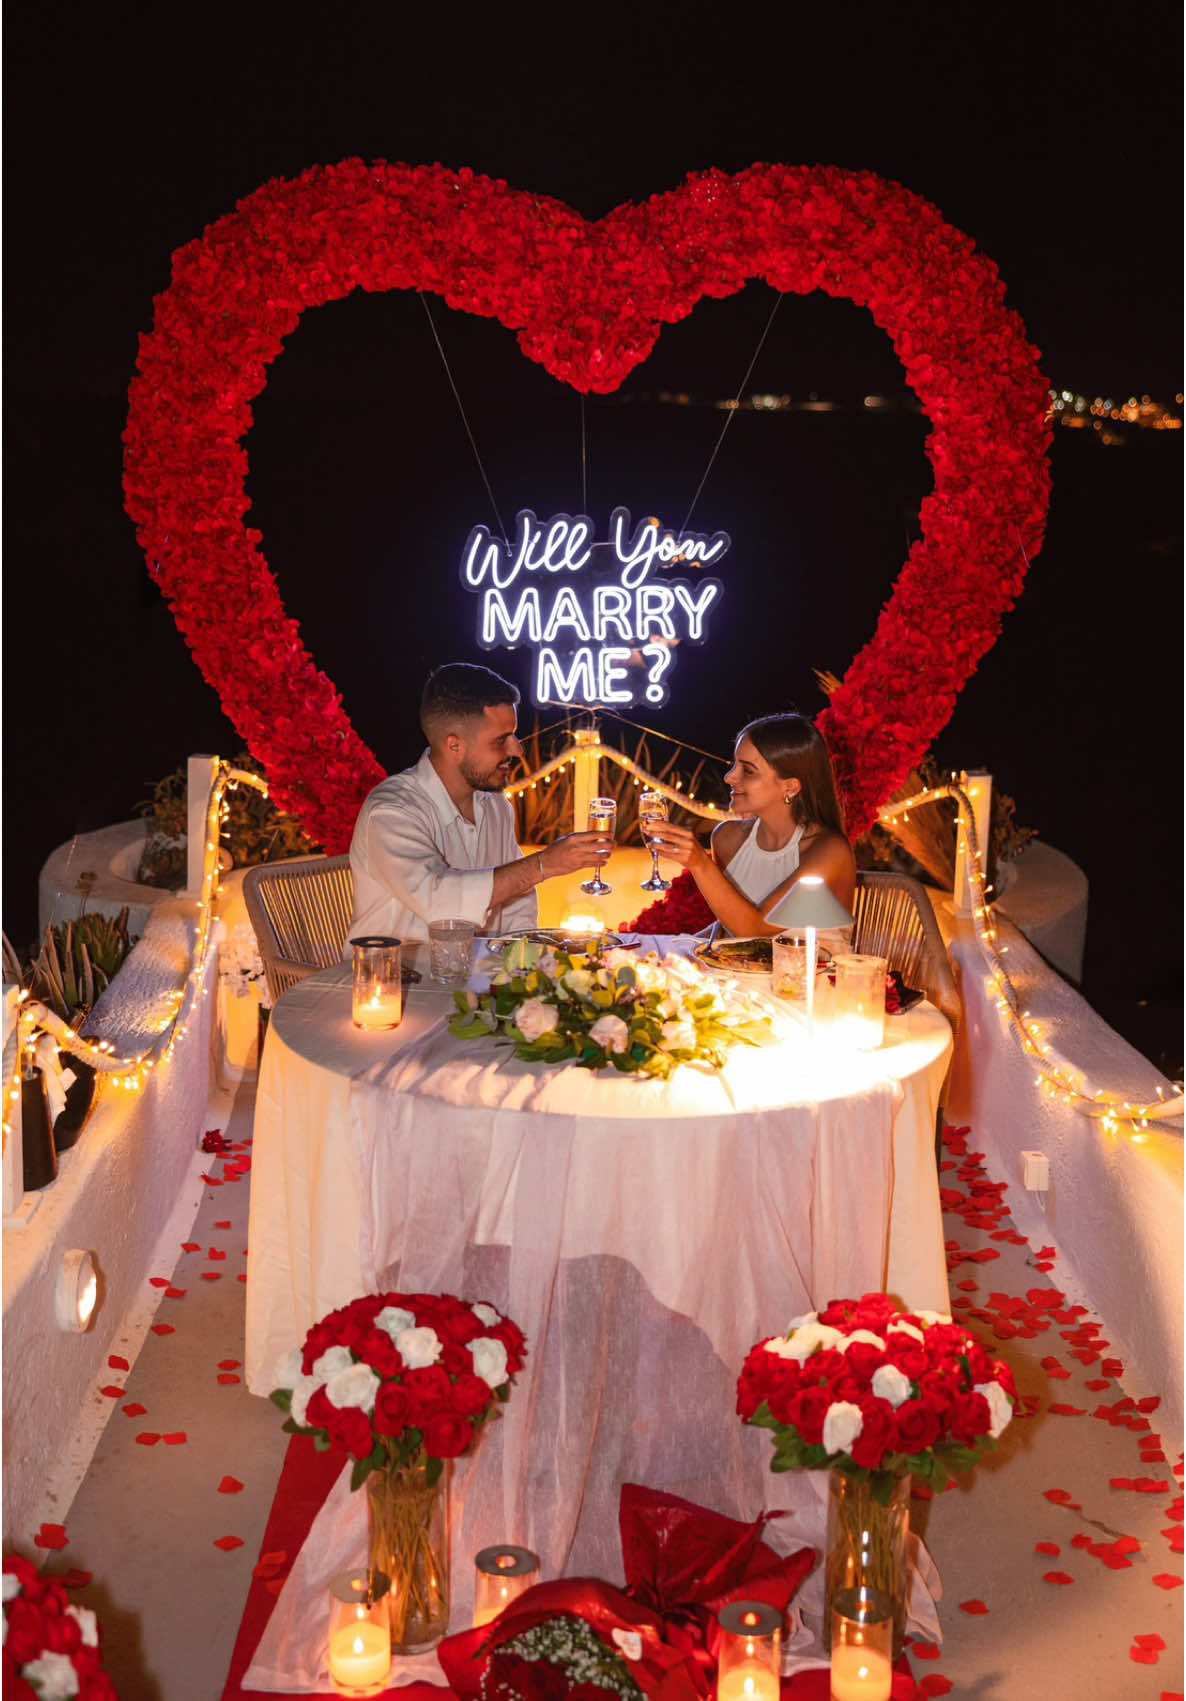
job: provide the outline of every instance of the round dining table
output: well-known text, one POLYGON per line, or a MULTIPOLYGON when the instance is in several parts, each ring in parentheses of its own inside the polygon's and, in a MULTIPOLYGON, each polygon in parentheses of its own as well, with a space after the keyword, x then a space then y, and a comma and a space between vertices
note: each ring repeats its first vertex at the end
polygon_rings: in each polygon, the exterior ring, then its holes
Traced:
MULTIPOLYGON (((787 1479, 768 1474, 769 1439, 734 1416, 735 1380, 750 1346, 832 1299, 883 1289, 913 1309, 948 1311, 948 1288, 934 1145, 936 1109, 953 1042, 947 1020, 927 1003, 887 1019, 885 1043, 875 1052, 844 1049, 821 1020, 809 1031, 802 1010, 769 996, 769 977, 746 977, 772 1017, 771 1044, 734 1047, 723 1066, 680 1065, 666 1081, 519 1060, 497 1039, 461 1040, 447 1031, 454 995, 424 979, 408 988, 399 1028, 367 1033, 352 1025, 349 964, 315 972, 277 1002, 262 1053, 253 1136, 245 1363, 249 1388, 266 1396, 278 1362, 326 1312, 368 1291, 450 1292, 496 1305, 527 1333, 529 1358, 498 1421, 454 1472, 454 1539, 465 1553, 509 1539, 540 1552, 546 1576, 619 1574, 616 1514, 619 1484, 634 1480, 750 1520, 766 1505, 794 1505, 787 1479)), ((694 941, 641 938, 638 949, 689 953, 694 941)))

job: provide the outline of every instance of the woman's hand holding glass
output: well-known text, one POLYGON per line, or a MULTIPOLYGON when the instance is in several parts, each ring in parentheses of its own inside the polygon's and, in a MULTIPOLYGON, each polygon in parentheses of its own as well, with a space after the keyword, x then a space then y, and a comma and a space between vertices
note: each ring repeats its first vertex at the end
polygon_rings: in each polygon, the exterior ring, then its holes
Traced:
POLYGON ((653 856, 657 854, 676 862, 687 869, 694 868, 708 853, 692 830, 668 821, 654 824, 659 828, 657 832, 652 829, 649 840, 653 856))
POLYGON ((646 790, 640 794, 638 805, 638 816, 642 835, 652 854, 651 878, 641 884, 641 890, 660 892, 670 890, 671 883, 660 876, 658 843, 656 835, 661 825, 667 823, 669 815, 668 801, 661 792, 646 790))

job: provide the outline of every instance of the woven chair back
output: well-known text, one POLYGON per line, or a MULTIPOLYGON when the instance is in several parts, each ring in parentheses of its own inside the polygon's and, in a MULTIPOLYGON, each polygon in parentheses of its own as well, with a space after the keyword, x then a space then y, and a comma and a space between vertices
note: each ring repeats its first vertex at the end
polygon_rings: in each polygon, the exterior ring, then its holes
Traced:
POLYGON ((856 876, 854 950, 885 957, 889 968, 899 971, 906 985, 923 991, 931 1003, 950 1020, 954 1036, 958 1034, 961 1011, 960 998, 927 888, 920 882, 903 874, 860 870, 856 876))
POLYGON ((261 865, 248 869, 243 882, 244 899, 257 940, 273 1004, 287 989, 319 968, 330 966, 342 960, 353 908, 353 884, 348 854, 261 865))

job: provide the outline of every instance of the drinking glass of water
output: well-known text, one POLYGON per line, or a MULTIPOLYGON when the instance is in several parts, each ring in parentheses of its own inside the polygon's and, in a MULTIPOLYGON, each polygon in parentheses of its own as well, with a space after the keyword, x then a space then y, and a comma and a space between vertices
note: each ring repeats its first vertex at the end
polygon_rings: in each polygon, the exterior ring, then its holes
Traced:
MULTIPOLYGON (((598 797, 590 800, 587 825, 588 831, 612 837, 616 829, 617 805, 615 798, 598 797)), ((601 868, 609 853, 594 858, 596 865, 593 880, 581 884, 580 891, 592 895, 605 895, 612 891, 612 887, 601 879, 601 868)))
POLYGON ((430 979, 439 984, 456 987, 465 985, 473 971, 474 942, 476 929, 474 923, 458 919, 444 919, 429 922, 430 979))
POLYGON ((641 889, 650 892, 660 892, 670 890, 671 883, 660 877, 659 870, 659 853, 656 847, 656 839, 660 826, 669 819, 669 807, 667 798, 659 791, 643 790, 639 798, 638 815, 642 835, 652 853, 652 869, 650 879, 641 883, 641 889))

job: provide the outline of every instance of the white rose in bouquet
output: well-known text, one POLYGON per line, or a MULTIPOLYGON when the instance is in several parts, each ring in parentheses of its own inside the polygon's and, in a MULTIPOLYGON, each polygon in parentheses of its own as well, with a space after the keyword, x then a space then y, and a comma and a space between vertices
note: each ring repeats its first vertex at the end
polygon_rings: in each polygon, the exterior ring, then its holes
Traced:
POLYGON ((594 984, 594 978, 590 970, 580 969, 574 969, 567 972, 562 978, 560 984, 576 996, 584 1000, 588 999, 594 984))
POLYGON ((395 1344, 408 1369, 424 1368, 435 1363, 441 1355, 443 1346, 435 1331, 427 1327, 406 1328, 396 1339, 395 1344))
POLYGON ((484 1381, 492 1388, 497 1388, 507 1381, 507 1352, 503 1342, 493 1337, 478 1337, 469 1342, 475 1375, 484 1381))
POLYGON ((320 1382, 327 1381, 339 1372, 350 1367, 355 1361, 348 1347, 338 1345, 329 1347, 317 1360, 312 1367, 311 1375, 320 1382))
POLYGON ((356 1363, 331 1378, 326 1385, 326 1394, 333 1405, 340 1409, 356 1407, 368 1413, 373 1409, 380 1379, 368 1364, 356 1363))
POLYGON ((593 1023, 589 1031, 591 1039, 605 1050, 620 1055, 626 1051, 629 1040, 629 1026, 623 1019, 610 1013, 606 1013, 593 1023))
POLYGON ((520 1006, 515 1018, 515 1026, 524 1039, 530 1043, 556 1028, 559 1022, 559 1013, 556 1007, 538 998, 530 998, 520 1006))
POLYGON ((844 1401, 835 1401, 828 1408, 824 1418, 822 1440, 825 1450, 830 1454, 848 1450, 863 1428, 863 1415, 860 1407, 853 1403, 844 1401))
POLYGON ((388 1334, 394 1344, 398 1344, 398 1338, 403 1332, 414 1328, 416 1320, 413 1314, 404 1308, 386 1306, 375 1317, 375 1326, 388 1334))
POLYGON ((666 1051, 694 1051, 697 1041, 695 1023, 689 1018, 685 1017, 678 1020, 667 1020, 661 1028, 661 1044, 666 1051))

